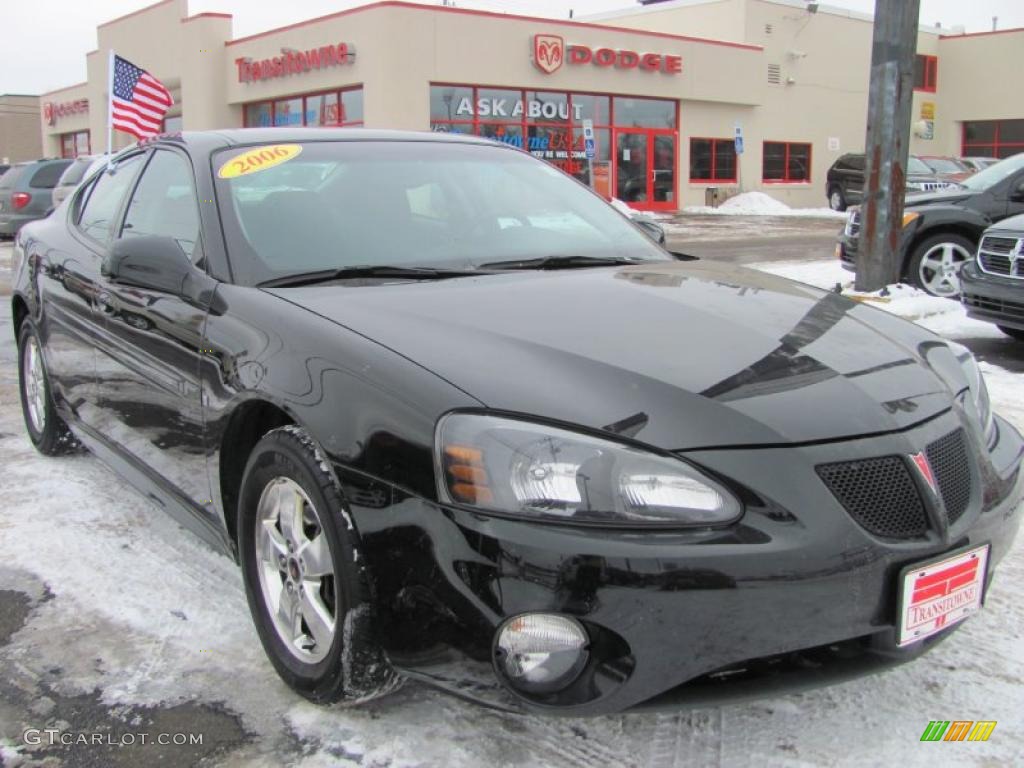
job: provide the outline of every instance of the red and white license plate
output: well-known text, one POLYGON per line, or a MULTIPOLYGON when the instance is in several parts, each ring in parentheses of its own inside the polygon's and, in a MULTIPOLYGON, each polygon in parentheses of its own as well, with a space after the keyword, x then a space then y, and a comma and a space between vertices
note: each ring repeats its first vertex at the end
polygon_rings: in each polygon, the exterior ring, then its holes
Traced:
POLYGON ((911 644, 943 630, 977 612, 981 608, 989 550, 988 544, 902 571, 898 645, 903 646, 911 644))

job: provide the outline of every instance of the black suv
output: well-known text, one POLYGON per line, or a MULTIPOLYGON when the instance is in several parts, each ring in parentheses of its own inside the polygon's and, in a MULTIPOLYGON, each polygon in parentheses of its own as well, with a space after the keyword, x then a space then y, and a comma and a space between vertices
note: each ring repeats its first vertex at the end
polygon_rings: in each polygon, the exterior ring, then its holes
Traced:
MULTIPOLYGON (((960 294, 960 271, 962 266, 973 259, 982 233, 991 225, 1009 217, 1024 214, 1024 152, 1005 159, 966 179, 955 188, 936 193, 907 195, 902 233, 899 247, 901 275, 906 280, 933 295, 954 298, 960 294)), ((860 210, 854 209, 850 213, 845 230, 839 235, 836 252, 844 268, 855 272, 860 228, 860 210)))
POLYGON ((25 223, 45 217, 52 207, 52 191, 65 169, 72 163, 72 159, 42 159, 42 160, 19 163, 12 166, 0 177, 0 236, 14 236, 25 223))
POLYGON ((985 230, 980 242, 976 261, 966 263, 961 272, 961 300, 970 317, 994 323, 1000 330, 1019 341, 1024 342, 1024 214, 1003 221, 985 230))
MULTIPOLYGON (((837 159, 826 173, 826 193, 830 209, 838 211, 845 211, 849 205, 857 204, 862 201, 865 169, 865 155, 861 153, 848 153, 837 159)), ((906 187, 908 192, 929 192, 942 190, 957 185, 936 172, 916 156, 910 156, 908 162, 906 187)))

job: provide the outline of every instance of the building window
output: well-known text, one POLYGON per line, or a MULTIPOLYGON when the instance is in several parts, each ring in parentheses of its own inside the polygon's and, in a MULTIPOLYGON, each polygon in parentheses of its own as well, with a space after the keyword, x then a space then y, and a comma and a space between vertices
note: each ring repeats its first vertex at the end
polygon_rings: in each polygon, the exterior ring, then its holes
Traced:
POLYGON ((762 180, 766 183, 806 183, 811 181, 811 144, 807 143, 775 142, 767 141, 763 143, 763 163, 762 180))
POLYGON ((1024 151, 1024 119, 1006 120, 964 121, 963 126, 962 156, 984 156, 1002 159, 1024 151))
POLYGON ((935 92, 937 89, 937 57, 917 54, 915 60, 914 85, 914 89, 927 92, 935 92))
POLYGON ((690 138, 690 182, 699 182, 735 183, 737 179, 737 165, 734 138, 690 138))
POLYGON ((74 158, 80 155, 86 155, 90 154, 90 135, 88 130, 60 134, 61 158, 74 158))
POLYGON ((611 134, 613 127, 674 129, 676 125, 676 101, 551 91, 485 88, 465 85, 432 85, 430 92, 431 124, 432 131, 480 135, 524 149, 584 181, 588 178, 582 123, 586 119, 593 120, 595 143, 595 173, 611 164, 611 134))
POLYGON ((344 127, 363 125, 363 90, 361 86, 352 88, 313 93, 280 99, 255 102, 244 105, 243 114, 244 127, 281 127, 285 126, 344 127))

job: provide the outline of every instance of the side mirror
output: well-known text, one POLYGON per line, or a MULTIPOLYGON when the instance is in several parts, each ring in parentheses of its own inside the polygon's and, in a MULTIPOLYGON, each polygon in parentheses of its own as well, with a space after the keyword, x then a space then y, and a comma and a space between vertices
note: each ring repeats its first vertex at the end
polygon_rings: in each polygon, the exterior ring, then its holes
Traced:
POLYGON ((1010 199, 1015 202, 1024 202, 1024 179, 1021 179, 1014 184, 1011 188, 1010 199))
POLYGON ((178 295, 182 294, 185 281, 193 270, 191 262, 175 239, 167 236, 146 235, 121 239, 115 242, 103 259, 100 273, 117 283, 136 286, 178 295))
POLYGON ((664 245, 666 240, 665 231, 661 226, 653 221, 646 219, 634 219, 633 222, 639 227, 653 240, 660 245, 664 245))

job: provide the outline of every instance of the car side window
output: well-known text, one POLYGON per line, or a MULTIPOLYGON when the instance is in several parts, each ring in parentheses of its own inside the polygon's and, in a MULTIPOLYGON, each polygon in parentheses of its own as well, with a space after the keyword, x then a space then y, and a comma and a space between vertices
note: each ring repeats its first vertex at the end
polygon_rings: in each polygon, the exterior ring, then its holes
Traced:
POLYGON ((42 165, 34 174, 29 182, 29 187, 38 188, 51 189, 55 187, 62 174, 71 163, 69 162, 55 162, 42 165))
POLYGON ((116 163, 113 168, 103 171, 82 197, 78 226, 83 233, 93 239, 103 243, 109 240, 112 234, 114 221, 127 194, 142 164, 143 154, 138 154, 126 158, 116 163))
POLYGON ((149 235, 167 236, 175 239, 187 255, 192 259, 199 233, 198 201, 194 190, 191 170, 187 161, 175 152, 157 150, 147 165, 129 203, 121 234, 122 238, 149 235))

